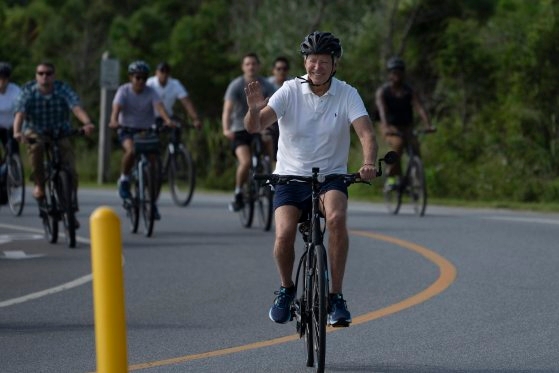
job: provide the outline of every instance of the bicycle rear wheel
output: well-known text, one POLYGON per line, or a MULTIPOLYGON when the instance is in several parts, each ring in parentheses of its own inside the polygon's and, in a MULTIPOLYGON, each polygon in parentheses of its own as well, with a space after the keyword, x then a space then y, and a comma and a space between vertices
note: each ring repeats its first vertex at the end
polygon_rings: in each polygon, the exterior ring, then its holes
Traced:
POLYGON ((427 204, 427 193, 425 179, 424 174, 424 170, 421 159, 415 155, 410 162, 409 192, 412 202, 414 211, 416 215, 420 216, 424 216, 427 204))
POLYGON ((45 237, 49 243, 56 243, 58 239, 58 208, 56 204, 56 200, 54 196, 53 186, 51 181, 47 181, 45 184, 45 196, 42 201, 38 201, 39 205, 40 215, 42 222, 43 228, 45 233, 45 237))
POLYGON ((383 192, 384 197, 385 205, 389 213, 394 214, 398 214, 401 205, 402 197, 401 189, 401 185, 390 185, 386 180, 385 182, 383 192))
POLYGON ((76 224, 74 209, 72 205, 73 197, 71 177, 69 173, 65 170, 60 170, 57 175, 57 179, 55 183, 56 187, 55 194, 58 210, 65 229, 65 239, 69 248, 76 248, 76 224))
POLYGON ((239 212, 239 215, 241 223, 245 228, 250 228, 252 225, 254 215, 255 205, 255 196, 257 185, 256 181, 247 181, 243 186, 243 206, 239 212))
POLYGON ((13 154, 8 157, 6 185, 8 196, 8 202, 10 209, 15 216, 20 216, 23 210, 25 199, 25 184, 23 164, 19 155, 17 154, 13 154))
MULTIPOLYGON (((264 231, 270 231, 273 219, 273 192, 269 185, 264 184, 260 183, 256 183, 257 192, 257 196, 256 206, 257 212, 259 219, 264 231)), ((267 159, 263 159, 262 162, 261 167, 258 173, 271 174, 271 167, 269 162, 267 159)))
POLYGON ((326 260, 326 251, 323 245, 316 245, 314 252, 315 256, 312 286, 312 318, 314 345, 316 355, 317 369, 317 373, 323 373, 325 366, 326 344, 327 306, 328 308, 328 282, 326 260))
POLYGON ((195 187, 195 167, 190 152, 182 146, 180 146, 175 149, 175 154, 169 154, 169 167, 168 171, 169 183, 172 198, 175 204, 179 206, 187 206, 191 200, 195 187))
POLYGON ((155 207, 157 192, 157 180, 156 175, 158 175, 158 165, 151 165, 148 163, 142 168, 143 176, 143 199, 140 204, 140 208, 144 224, 144 233, 146 237, 152 237, 155 219, 155 207))

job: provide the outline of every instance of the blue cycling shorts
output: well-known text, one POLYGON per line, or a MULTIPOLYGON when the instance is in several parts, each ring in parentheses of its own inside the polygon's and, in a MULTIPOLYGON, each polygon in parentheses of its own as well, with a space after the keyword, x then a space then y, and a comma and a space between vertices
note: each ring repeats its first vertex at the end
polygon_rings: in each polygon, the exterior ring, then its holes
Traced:
MULTIPOLYGON (((312 194, 311 185, 307 183, 297 182, 295 181, 288 184, 282 185, 277 185, 273 188, 275 189, 273 204, 274 210, 281 206, 287 205, 291 205, 296 207, 303 211, 310 211, 312 206, 311 201, 312 194)), ((344 193, 348 197, 348 190, 347 186, 343 180, 332 180, 321 184, 320 190, 320 194, 323 194, 331 190, 338 190, 344 193)))

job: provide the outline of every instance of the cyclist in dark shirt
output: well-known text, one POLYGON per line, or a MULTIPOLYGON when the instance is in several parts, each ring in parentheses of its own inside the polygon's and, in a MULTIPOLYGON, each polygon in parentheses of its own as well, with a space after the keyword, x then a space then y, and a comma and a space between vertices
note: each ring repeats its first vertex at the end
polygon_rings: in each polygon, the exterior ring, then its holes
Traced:
MULTIPOLYGON (((434 131, 427 113, 414 89, 406 82, 405 75, 405 63, 400 57, 394 57, 389 59, 387 64, 388 76, 388 82, 379 88, 376 93, 376 104, 380 118, 380 127, 382 134, 389 146, 401 156, 406 142, 411 140, 415 149, 419 155, 419 144, 413 135, 414 119, 414 110, 418 113, 427 130, 434 131), (390 133, 399 132, 403 134, 403 137, 395 136, 390 133)), ((398 162, 388 168, 387 172, 388 178, 388 184, 392 186, 396 185, 401 174, 401 165, 398 158, 398 162)))

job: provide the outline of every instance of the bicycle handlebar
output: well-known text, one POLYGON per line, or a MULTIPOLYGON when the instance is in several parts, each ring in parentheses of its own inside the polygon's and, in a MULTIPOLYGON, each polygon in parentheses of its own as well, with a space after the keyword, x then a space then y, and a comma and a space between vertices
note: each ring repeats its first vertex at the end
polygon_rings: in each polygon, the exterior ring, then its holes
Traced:
MULTIPOLYGON (((425 129, 417 129, 413 130, 413 135, 416 136, 424 134, 431 134, 437 132, 437 128, 435 127, 431 127, 433 128, 425 129)), ((403 137, 404 135, 401 131, 395 130, 397 131, 390 131, 386 132, 386 135, 390 136, 394 136, 403 137)))
POLYGON ((275 185, 281 185, 288 184, 293 181, 308 183, 313 183, 314 181, 322 183, 324 182, 341 179, 348 185, 355 183, 365 183, 370 184, 370 183, 361 179, 359 173, 353 173, 349 174, 335 174, 323 175, 315 174, 311 176, 289 175, 267 174, 258 174, 254 175, 254 180, 261 181, 267 181, 268 184, 275 185))
MULTIPOLYGON (((257 181, 267 181, 270 185, 286 184, 292 181, 311 183, 315 180, 319 182, 323 182, 338 179, 343 179, 346 183, 348 185, 355 183, 360 183, 371 184, 369 181, 362 180, 359 173, 342 174, 318 175, 318 169, 313 169, 313 176, 288 175, 268 174, 256 174, 252 177, 257 181)), ((382 162, 389 164, 393 164, 397 161, 398 157, 397 153, 393 151, 388 151, 384 157, 378 160, 378 168, 375 175, 378 177, 382 176, 382 162)))
MULTIPOLYGON (((80 129, 76 129, 72 128, 69 132, 59 132, 55 135, 49 131, 44 132, 46 133, 41 134, 37 134, 37 136, 42 138, 46 138, 50 140, 58 140, 69 137, 76 136, 81 136, 85 135, 85 131, 81 128, 80 129)), ((27 143, 31 144, 35 144, 37 142, 37 138, 36 137, 32 137, 24 136, 27 143)))

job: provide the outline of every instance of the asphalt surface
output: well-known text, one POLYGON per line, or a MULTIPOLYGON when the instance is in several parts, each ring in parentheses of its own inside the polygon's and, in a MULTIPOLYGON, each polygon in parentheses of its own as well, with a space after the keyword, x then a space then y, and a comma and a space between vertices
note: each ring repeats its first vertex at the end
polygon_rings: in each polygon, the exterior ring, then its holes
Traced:
MULTIPOLYGON (((162 372, 313 372, 305 366, 303 342, 295 337, 295 324, 276 325, 266 316, 279 282, 271 253, 274 233, 242 228, 236 215, 227 211, 230 195, 195 193, 190 207, 176 207, 165 192, 160 201, 162 220, 156 223, 154 237, 131 234, 115 191, 81 190, 80 195, 80 242, 77 249, 66 248, 62 236, 58 244, 46 244, 34 202, 29 198, 22 217, 13 217, 5 205, 0 209, 0 372, 94 372, 96 360, 88 216, 101 205, 109 206, 120 216, 123 245, 128 363, 131 371, 162 372)), ((343 292, 354 319, 354 325, 327 334, 326 372, 393 372, 397 373, 458 372, 559 372, 559 282, 556 275, 559 264, 559 215, 490 210, 429 207, 425 217, 417 218, 406 208, 397 216, 388 215, 383 205, 351 202, 349 223, 351 246, 343 292)))

